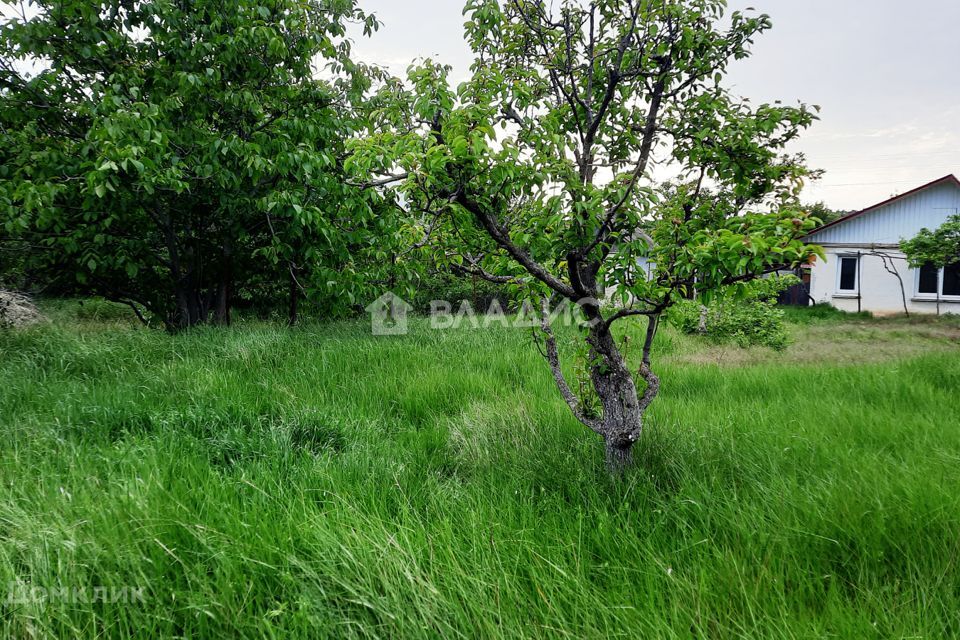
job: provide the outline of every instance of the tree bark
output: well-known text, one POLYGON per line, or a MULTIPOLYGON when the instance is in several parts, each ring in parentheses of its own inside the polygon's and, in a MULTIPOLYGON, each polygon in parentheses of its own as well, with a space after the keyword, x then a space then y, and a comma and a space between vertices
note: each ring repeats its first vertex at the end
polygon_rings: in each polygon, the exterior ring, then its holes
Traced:
POLYGON ((609 440, 605 441, 605 460, 607 469, 610 474, 614 476, 620 476, 628 469, 633 466, 633 451, 632 453, 633 442, 626 446, 621 446, 609 440))
POLYGON ((619 475, 632 464, 632 447, 639 439, 643 426, 643 409, 633 377, 608 327, 602 323, 593 328, 588 338, 591 349, 591 378, 603 410, 600 428, 605 444, 607 468, 612 474, 619 475))
POLYGON ((175 283, 175 293, 177 309, 177 313, 176 317, 170 324, 177 330, 182 330, 190 326, 191 313, 190 308, 190 296, 182 282, 175 283))

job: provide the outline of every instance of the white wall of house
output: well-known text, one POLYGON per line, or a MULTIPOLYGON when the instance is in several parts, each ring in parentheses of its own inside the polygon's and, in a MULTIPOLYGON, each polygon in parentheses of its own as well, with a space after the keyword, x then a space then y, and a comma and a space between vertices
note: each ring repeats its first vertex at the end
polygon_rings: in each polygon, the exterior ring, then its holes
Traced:
MULTIPOLYGON (((936 314, 938 309, 936 296, 918 293, 918 270, 910 268, 903 253, 894 248, 876 248, 852 246, 824 247, 827 258, 825 262, 818 258, 812 269, 810 295, 816 303, 828 303, 844 311, 854 312, 862 310, 880 315, 904 313, 904 305, 900 282, 883 264, 886 256, 886 266, 898 273, 903 282, 907 305, 910 313, 925 314, 936 314), (842 290, 841 285, 840 271, 843 258, 857 258, 856 278, 852 290, 842 290)), ((960 297, 941 297, 939 307, 940 314, 960 314, 960 297)))
POLYGON ((911 269, 899 247, 901 241, 914 237, 922 228, 935 229, 944 223, 949 216, 960 213, 960 181, 951 175, 902 195, 849 216, 812 233, 806 241, 824 247, 827 261, 817 259, 811 271, 811 296, 816 303, 829 303, 845 311, 868 311, 879 314, 904 313, 903 293, 906 293, 906 307, 912 313, 950 313, 960 313, 960 295, 943 296, 942 292, 952 289, 943 286, 943 273, 939 274, 937 290, 941 293, 921 293, 917 269, 911 269), (850 270, 856 264, 855 275, 848 271, 846 281, 841 276, 845 260, 850 270))

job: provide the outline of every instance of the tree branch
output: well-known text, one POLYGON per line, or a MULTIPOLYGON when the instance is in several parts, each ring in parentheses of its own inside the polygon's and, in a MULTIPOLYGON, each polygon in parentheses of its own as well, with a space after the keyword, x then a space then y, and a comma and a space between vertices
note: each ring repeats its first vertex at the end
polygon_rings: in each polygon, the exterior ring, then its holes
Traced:
POLYGON ((598 421, 587 417, 580 409, 579 400, 570 388, 562 372, 555 336, 549 321, 548 298, 543 298, 541 302, 541 329, 544 335, 544 342, 546 349, 544 356, 548 363, 557 386, 561 394, 574 416, 583 424, 598 434, 603 435, 602 424, 598 421))
POLYGON ((488 282, 496 284, 515 284, 522 283, 523 279, 509 276, 498 276, 490 273, 478 266, 475 262, 471 261, 470 266, 460 265, 452 265, 451 270, 454 274, 464 276, 478 277, 488 282))
POLYGON ((535 260, 523 249, 516 245, 494 217, 465 195, 461 189, 458 193, 454 194, 454 201, 475 216, 494 241, 517 261, 533 276, 558 293, 569 299, 576 299, 576 293, 572 287, 552 274, 542 265, 535 260))
POLYGON ((357 187, 363 189, 380 187, 384 186, 407 179, 409 177, 409 173, 403 173, 401 174, 390 174, 383 178, 360 183, 347 183, 351 186, 357 187))
POLYGON ((641 412, 645 411, 657 396, 659 392, 661 383, 659 378, 652 370, 650 364, 650 359, 652 347, 655 338, 659 327, 660 318, 659 314, 650 317, 648 323, 643 350, 642 362, 638 373, 645 381, 647 386, 639 402, 641 412))
POLYGON ((616 321, 631 317, 641 316, 654 317, 658 315, 663 311, 658 307, 651 309, 639 309, 635 308, 623 309, 614 314, 604 322, 605 325, 608 330, 616 321))

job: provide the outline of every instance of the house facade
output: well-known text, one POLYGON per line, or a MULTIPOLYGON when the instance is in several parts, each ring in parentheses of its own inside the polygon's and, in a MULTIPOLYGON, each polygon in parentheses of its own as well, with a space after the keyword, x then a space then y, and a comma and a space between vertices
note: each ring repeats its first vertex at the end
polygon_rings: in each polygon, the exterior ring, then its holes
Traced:
POLYGON ((807 241, 822 246, 827 260, 817 259, 810 269, 810 297, 814 303, 828 303, 844 311, 868 311, 879 315, 904 313, 905 309, 912 313, 960 313, 960 262, 941 270, 930 267, 911 268, 900 248, 901 240, 913 238, 922 228, 935 229, 943 224, 949 216, 960 213, 960 180, 950 175, 871 207, 848 215, 820 228, 807 237, 807 241))

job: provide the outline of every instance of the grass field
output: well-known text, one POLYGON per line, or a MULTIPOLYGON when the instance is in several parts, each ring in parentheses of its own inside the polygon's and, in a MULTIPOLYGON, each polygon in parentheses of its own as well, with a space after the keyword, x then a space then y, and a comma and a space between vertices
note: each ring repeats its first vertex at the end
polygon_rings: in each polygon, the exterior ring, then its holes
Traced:
POLYGON ((704 638, 939 638, 960 637, 960 326, 957 322, 849 319, 798 312, 791 316, 795 344, 784 354, 717 346, 667 331, 658 339, 663 393, 651 411, 636 470, 619 483, 605 477, 600 443, 570 417, 527 333, 519 330, 436 332, 417 321, 408 337, 375 339, 363 322, 319 325, 292 330, 253 322, 173 337, 104 318, 79 319, 68 305, 50 326, 0 335, 0 595, 0 637, 112 638, 117 637, 704 638), (129 602, 63 597, 59 588, 144 589, 129 602))

